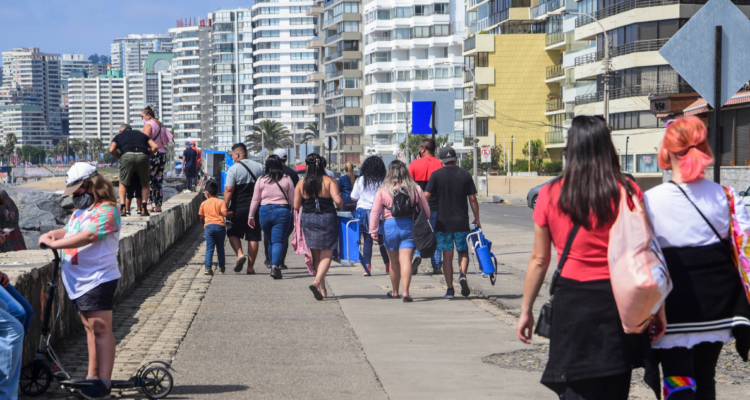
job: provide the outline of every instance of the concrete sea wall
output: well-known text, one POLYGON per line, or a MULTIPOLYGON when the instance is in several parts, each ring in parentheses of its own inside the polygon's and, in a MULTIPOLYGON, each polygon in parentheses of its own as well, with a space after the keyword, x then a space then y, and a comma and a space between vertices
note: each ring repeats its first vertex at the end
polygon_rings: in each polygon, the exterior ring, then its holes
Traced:
MULTIPOLYGON (((180 193, 164 203, 162 213, 152 213, 150 217, 131 217, 123 218, 118 255, 119 267, 122 275, 115 296, 116 303, 128 293, 134 285, 151 267, 155 265, 170 246, 177 242, 190 227, 199 222, 198 213, 202 197, 200 193, 180 193)), ((34 309, 35 313, 25 345, 25 360, 32 358, 37 347, 43 315, 43 309, 46 296, 46 284, 50 281, 52 255, 50 251, 36 250, 0 253, 0 271, 9 275, 11 282, 30 303, 34 309)), ((78 316, 67 296, 64 286, 60 283, 54 305, 53 318, 60 312, 52 337, 53 344, 83 328, 78 316)))

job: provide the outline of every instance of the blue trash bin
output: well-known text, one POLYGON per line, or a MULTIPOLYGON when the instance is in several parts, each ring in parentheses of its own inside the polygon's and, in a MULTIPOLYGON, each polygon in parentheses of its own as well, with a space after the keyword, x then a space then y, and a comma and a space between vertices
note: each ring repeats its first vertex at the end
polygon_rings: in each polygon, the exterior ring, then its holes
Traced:
POLYGON ((339 235, 339 261, 343 266, 352 267, 359 261, 359 228, 358 219, 354 218, 351 212, 338 212, 339 224, 340 224, 339 235))

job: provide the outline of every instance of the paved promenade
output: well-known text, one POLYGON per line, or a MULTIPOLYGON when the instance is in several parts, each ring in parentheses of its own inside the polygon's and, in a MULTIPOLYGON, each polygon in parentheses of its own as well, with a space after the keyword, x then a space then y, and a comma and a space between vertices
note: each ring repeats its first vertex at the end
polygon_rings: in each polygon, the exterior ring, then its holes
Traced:
MULTIPOLYGON (((482 205, 484 229, 495 242, 494 250, 502 263, 496 287, 470 270, 469 281, 474 291, 469 299, 444 300, 444 278, 427 275, 429 260, 424 260, 420 274, 412 279, 413 304, 384 297, 391 285, 380 259, 376 257, 373 277, 363 277, 360 266, 348 268, 334 264, 328 279, 329 298, 316 302, 307 287, 311 280, 300 256, 290 254, 283 281, 273 281, 262 262, 256 264, 257 275, 235 274, 232 270, 235 258, 227 242, 227 274, 203 275, 204 240, 202 227, 196 225, 115 311, 117 347, 116 378, 126 379, 139 363, 152 359, 173 360, 175 387, 169 398, 185 399, 556 399, 553 393, 538 383, 546 358, 545 341, 537 339, 532 347, 517 341, 515 330, 524 274, 533 237, 529 209, 522 206, 482 205)), ((64 365, 78 378, 86 374, 85 336, 59 346, 64 365)), ((738 371, 747 375, 746 365, 719 372, 719 398, 750 399, 746 385, 738 385, 732 374, 738 371)), ((654 395, 635 379, 630 399, 651 399, 654 395)), ((44 398, 67 398, 55 383, 44 398)), ((139 392, 123 392, 122 398, 143 398, 139 392)))

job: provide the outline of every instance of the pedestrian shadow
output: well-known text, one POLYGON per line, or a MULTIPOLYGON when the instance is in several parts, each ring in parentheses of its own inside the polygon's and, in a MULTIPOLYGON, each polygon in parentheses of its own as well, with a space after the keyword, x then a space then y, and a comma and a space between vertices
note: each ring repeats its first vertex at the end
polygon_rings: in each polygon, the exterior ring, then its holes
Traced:
POLYGON ((179 395, 218 394, 247 391, 251 387, 244 385, 175 385, 173 390, 170 394, 169 399, 180 399, 179 395))
POLYGON ((507 294, 505 295, 493 295, 489 296, 492 297, 502 299, 513 300, 522 298, 524 296, 521 294, 507 294))
MULTIPOLYGON (((338 295, 332 298, 337 300, 356 299, 381 300, 392 302, 402 302, 402 298, 396 299, 389 298, 384 294, 375 294, 371 295, 338 295)), ((440 300, 444 301, 448 300, 441 296, 419 297, 412 296, 414 303, 421 302, 435 301, 440 300)), ((458 300, 462 299, 471 300, 472 298, 471 296, 467 298, 456 298, 451 300, 458 300)))

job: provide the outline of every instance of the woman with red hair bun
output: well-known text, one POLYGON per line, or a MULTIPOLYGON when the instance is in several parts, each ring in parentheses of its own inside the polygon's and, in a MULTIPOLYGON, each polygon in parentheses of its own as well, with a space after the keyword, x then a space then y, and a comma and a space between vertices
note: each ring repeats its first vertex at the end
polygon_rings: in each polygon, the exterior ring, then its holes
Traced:
POLYGON ((744 231, 750 231, 750 219, 741 200, 732 189, 704 179, 706 168, 714 163, 714 158, 708 143, 706 126, 696 117, 684 117, 669 122, 658 155, 659 167, 672 171, 672 180, 645 192, 645 204, 657 239, 662 249, 674 286, 652 327, 656 331, 666 325, 666 334, 652 343, 662 364, 664 397, 670 400, 715 399, 715 369, 723 344, 735 339, 738 353, 746 361, 750 347, 750 308, 732 257, 733 250, 730 241, 730 207, 728 194, 733 196, 736 217, 744 231))

